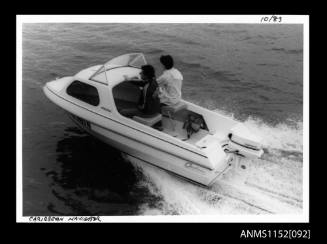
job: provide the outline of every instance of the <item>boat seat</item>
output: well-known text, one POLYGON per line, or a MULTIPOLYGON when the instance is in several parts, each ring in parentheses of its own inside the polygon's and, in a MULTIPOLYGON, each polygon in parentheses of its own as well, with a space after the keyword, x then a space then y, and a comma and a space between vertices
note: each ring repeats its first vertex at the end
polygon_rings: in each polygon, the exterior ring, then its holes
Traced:
POLYGON ((138 122, 143 123, 141 124, 147 125, 151 127, 162 120, 162 115, 158 113, 159 114, 157 114, 152 117, 147 117, 133 116, 133 119, 138 122))
POLYGON ((169 118, 169 119, 174 131, 175 131, 175 125, 173 121, 173 115, 178 112, 182 110, 187 108, 187 106, 186 104, 182 102, 178 102, 177 104, 168 106, 163 106, 161 109, 161 111, 163 115, 167 115, 169 118))

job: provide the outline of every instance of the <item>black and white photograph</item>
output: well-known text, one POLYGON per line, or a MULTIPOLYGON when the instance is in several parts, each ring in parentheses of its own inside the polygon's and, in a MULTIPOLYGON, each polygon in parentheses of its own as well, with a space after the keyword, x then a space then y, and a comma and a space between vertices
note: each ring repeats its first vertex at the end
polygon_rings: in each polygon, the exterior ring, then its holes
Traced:
POLYGON ((309 92, 309 16, 301 15, 88 15, 17 15, 17 163, 17 222, 45 221, 60 222, 91 220, 106 222, 309 222, 309 92))

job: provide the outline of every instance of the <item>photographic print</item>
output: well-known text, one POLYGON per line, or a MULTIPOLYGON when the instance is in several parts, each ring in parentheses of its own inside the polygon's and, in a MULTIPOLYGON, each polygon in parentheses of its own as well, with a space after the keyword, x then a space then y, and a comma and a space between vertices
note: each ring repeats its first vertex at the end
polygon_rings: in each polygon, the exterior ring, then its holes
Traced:
POLYGON ((227 222, 276 222, 308 221, 308 49, 308 16, 177 16, 42 16, 18 16, 17 43, 17 78, 19 123, 17 129, 21 147, 17 161, 18 184, 22 190, 18 192, 18 214, 27 223, 31 216, 100 216, 104 222, 136 221, 227 222))

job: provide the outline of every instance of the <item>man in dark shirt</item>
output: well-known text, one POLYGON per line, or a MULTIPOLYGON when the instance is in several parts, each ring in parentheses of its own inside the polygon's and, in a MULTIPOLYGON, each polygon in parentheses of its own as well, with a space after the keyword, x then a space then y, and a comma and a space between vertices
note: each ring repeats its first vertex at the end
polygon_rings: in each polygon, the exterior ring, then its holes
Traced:
POLYGON ((143 117, 152 117, 158 113, 160 113, 160 101, 157 90, 158 89, 158 85, 155 78, 155 71, 152 65, 145 65, 141 67, 141 71, 140 75, 142 80, 135 80, 131 81, 133 84, 144 87, 142 93, 140 97, 137 109, 125 109, 120 111, 121 114, 128 117, 138 116, 143 117))

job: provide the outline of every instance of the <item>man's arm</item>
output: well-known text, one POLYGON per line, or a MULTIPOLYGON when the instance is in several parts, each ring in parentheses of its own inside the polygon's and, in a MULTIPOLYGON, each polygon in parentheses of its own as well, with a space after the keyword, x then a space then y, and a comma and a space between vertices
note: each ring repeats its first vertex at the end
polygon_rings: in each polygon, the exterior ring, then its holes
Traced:
POLYGON ((156 80, 159 86, 160 85, 161 86, 167 83, 167 79, 165 75, 163 74, 156 79, 156 80))

